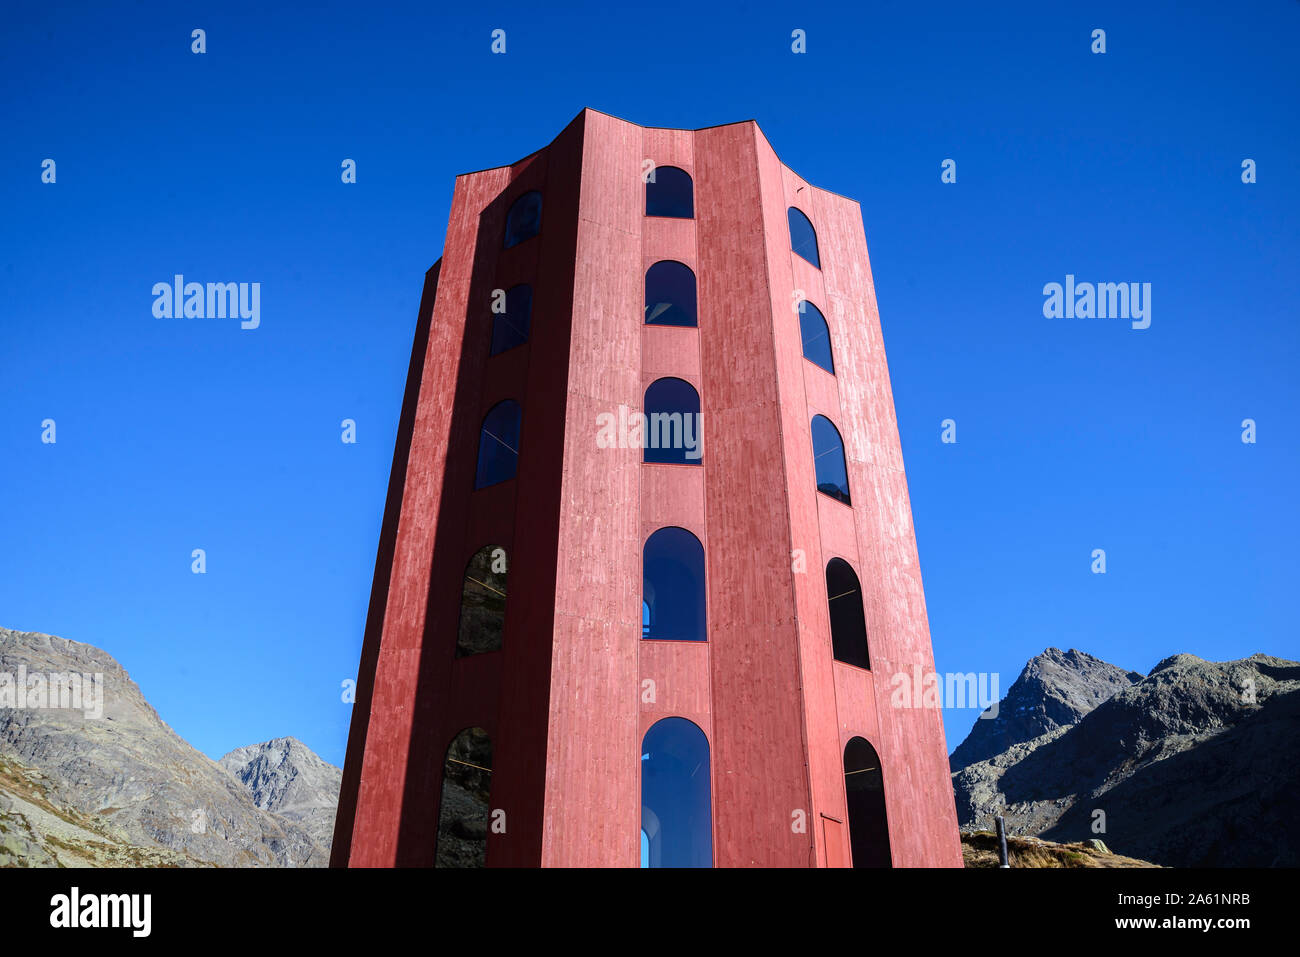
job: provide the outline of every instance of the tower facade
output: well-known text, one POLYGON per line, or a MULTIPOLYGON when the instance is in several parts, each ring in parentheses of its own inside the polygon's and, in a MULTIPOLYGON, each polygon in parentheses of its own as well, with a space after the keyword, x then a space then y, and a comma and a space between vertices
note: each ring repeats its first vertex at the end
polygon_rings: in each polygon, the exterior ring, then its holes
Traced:
POLYGON ((449 865, 532 866, 961 866, 961 855, 940 710, 897 701, 894 676, 933 673, 932 650, 892 396, 859 204, 810 185, 783 165, 754 121, 692 131, 646 128, 586 109, 547 147, 514 164, 457 177, 443 256, 426 277, 392 471, 357 688, 333 850, 335 866, 449 865))

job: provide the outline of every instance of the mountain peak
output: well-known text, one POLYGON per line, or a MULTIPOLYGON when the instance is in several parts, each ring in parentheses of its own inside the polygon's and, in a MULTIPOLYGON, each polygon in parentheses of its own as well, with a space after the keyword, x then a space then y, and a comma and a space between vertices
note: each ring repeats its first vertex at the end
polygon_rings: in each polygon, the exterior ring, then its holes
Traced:
POLYGON ((301 741, 293 737, 281 737, 233 750, 222 757, 217 763, 237 779, 247 790, 256 806, 300 824, 324 847, 331 847, 335 813, 341 781, 341 769, 325 761, 301 741))
POLYGON ((1148 675, 1152 675, 1172 668, 1189 667, 1206 663, 1204 659, 1185 653, 1180 653, 1164 658, 1151 669, 1148 675))
POLYGON ((1013 745, 1026 742, 1057 729, 1073 726, 1086 714, 1116 693, 1142 679, 1139 673, 1126 671, 1077 649, 1064 650, 1050 647, 1029 660, 998 706, 983 713, 967 737, 951 756, 950 763, 954 771, 1001 753, 1013 745))

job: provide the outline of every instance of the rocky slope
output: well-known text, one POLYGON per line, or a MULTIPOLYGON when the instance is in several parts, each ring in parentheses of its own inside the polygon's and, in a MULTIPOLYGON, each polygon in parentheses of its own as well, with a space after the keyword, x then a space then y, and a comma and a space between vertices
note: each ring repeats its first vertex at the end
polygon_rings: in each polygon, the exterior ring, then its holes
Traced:
MULTIPOLYGON (((1238 661, 1216 663, 1181 654, 1160 662, 1147 676, 1092 705, 1100 686, 1081 678, 1103 673, 1088 655, 1069 661, 1051 649, 1043 655, 1080 674, 1052 682, 1049 690, 1082 689, 1042 708, 1080 712, 1074 723, 1042 722, 1039 736, 1012 742, 999 753, 963 764, 957 757, 981 754, 989 743, 978 740, 953 752, 953 777, 959 820, 964 829, 989 826, 992 814, 1003 813, 1012 834, 1034 834, 1061 843, 1099 837, 1119 853, 1171 866, 1294 866, 1300 862, 1300 825, 1292 812, 1300 779, 1300 663, 1258 654, 1238 661), (1093 832, 1093 821, 1105 820, 1105 832, 1093 832)), ((1012 707, 1036 705, 1026 686, 1012 707)), ((1040 671, 1033 660, 1025 673, 1040 671)))
POLYGON ((301 823, 260 808, 238 779, 185 742, 163 722, 119 663, 99 648, 48 635, 0 629, 0 864, 51 864, 124 863, 235 866, 326 866, 329 852, 301 823), (102 674, 102 714, 96 716, 92 693, 86 693, 81 708, 67 707, 68 701, 31 699, 12 707, 17 676, 47 676, 71 674, 102 674))
POLYGON ((288 737, 237 749, 223 756, 217 764, 232 774, 245 786, 257 807, 277 814, 303 827, 319 845, 328 850, 331 846, 341 779, 341 769, 326 762, 296 738, 288 737))
POLYGON ((201 863, 178 852, 155 846, 142 847, 135 845, 126 833, 97 815, 86 815, 50 800, 46 792, 49 779, 37 770, 0 757, 0 866, 51 867, 78 867, 187 866, 201 863))

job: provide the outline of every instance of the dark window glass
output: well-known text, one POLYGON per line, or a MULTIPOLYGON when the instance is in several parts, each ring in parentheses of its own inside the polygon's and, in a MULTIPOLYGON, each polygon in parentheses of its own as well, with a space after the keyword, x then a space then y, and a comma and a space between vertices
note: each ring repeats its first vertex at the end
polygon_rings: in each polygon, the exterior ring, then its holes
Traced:
POLYGON ((653 180, 646 183, 646 215, 693 219, 693 186, 691 178, 683 169, 668 166, 653 169, 653 180))
POLYGON ((456 654, 456 658, 501 649, 506 608, 507 584, 507 553, 503 547, 489 545, 479 550, 469 562, 464 578, 456 654))
POLYGON ((504 248, 510 248, 538 234, 540 230, 540 224, 542 209, 542 197, 540 192, 530 191, 520 196, 512 205, 507 215, 504 248))
POLYGON ((816 306, 806 300, 801 300, 799 309, 803 356, 833 375, 834 369, 828 326, 824 316, 816 306))
POLYGON ((826 566, 826 580, 834 659, 866 669, 870 668, 863 599, 859 581, 851 566, 842 559, 834 558, 826 566))
POLYGON ((700 465, 702 461, 700 401, 698 394, 690 384, 678 378, 665 378, 654 381, 647 389, 644 400, 645 428, 643 458, 644 462, 700 465))
POLYGON ((685 327, 697 327, 696 276, 690 268, 677 261, 661 261, 651 266, 645 276, 645 323, 685 327))
POLYGON ((788 210, 788 218, 792 250, 814 266, 820 268, 817 239, 815 230, 807 217, 798 209, 791 206, 788 210))
POLYGON ((654 724, 644 736, 641 748, 641 795, 642 799, 641 840, 642 867, 712 867, 710 759, 708 741, 700 728, 684 718, 668 717, 654 724))
POLYGON ((486 731, 477 727, 461 731, 449 746, 444 762, 435 863, 436 867, 459 868, 477 868, 485 866, 489 820, 492 759, 492 743, 486 731))
POLYGON ((827 418, 818 414, 812 420, 811 427, 816 481, 818 490, 846 504, 851 504, 844 451, 839 432, 827 418))
POLYGON ((494 355, 527 342, 529 337, 532 299, 532 291, 530 285, 522 284, 513 287, 505 292, 504 303, 505 312, 494 313, 491 350, 490 354, 494 355))
POLYGON ((657 530, 646 540, 643 550, 643 637, 649 639, 704 641, 706 637, 705 559, 703 546, 692 533, 679 527, 671 526, 657 530))
POLYGON ((854 737, 847 743, 844 754, 845 783, 853 866, 857 868, 891 867, 891 859, 881 766, 876 750, 864 738, 854 737))
POLYGON ((516 474, 521 422, 521 409, 514 400, 504 400, 493 407, 484 419, 480 435, 475 489, 482 488, 513 478, 516 474))

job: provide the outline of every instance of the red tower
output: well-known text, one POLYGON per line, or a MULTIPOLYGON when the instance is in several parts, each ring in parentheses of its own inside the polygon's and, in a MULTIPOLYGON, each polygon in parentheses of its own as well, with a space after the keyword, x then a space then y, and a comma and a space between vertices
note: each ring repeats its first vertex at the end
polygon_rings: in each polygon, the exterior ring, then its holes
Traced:
POLYGON ((586 109, 547 147, 512 165, 458 176, 442 260, 427 273, 394 458, 359 676, 333 850, 335 866, 458 865, 961 866, 961 855, 941 717, 936 708, 891 706, 893 676, 934 671, 926 611, 890 384, 859 204, 810 185, 783 165, 754 121, 692 131, 646 128, 586 109))

